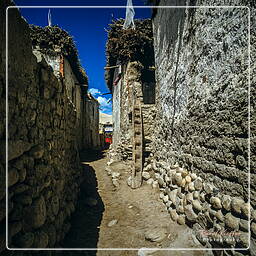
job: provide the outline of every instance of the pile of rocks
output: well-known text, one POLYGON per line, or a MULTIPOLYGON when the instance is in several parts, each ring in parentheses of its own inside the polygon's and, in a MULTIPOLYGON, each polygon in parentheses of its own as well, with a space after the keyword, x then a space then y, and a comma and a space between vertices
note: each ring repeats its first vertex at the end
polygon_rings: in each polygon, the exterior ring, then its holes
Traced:
POLYGON ((149 158, 145 159, 142 175, 144 181, 145 180, 147 184, 152 186, 152 188, 157 188, 158 186, 158 181, 156 179, 155 174, 156 176, 155 171, 157 171, 156 161, 154 160, 153 155, 151 152, 149 158))
POLYGON ((204 244, 209 243, 213 246, 247 248, 249 243, 248 236, 250 229, 253 237, 256 237, 256 211, 252 209, 249 203, 244 201, 244 199, 223 194, 212 184, 205 182, 198 175, 176 165, 170 166, 160 162, 156 163, 152 157, 150 161, 144 169, 143 176, 146 181, 154 187, 158 184, 160 191, 160 197, 165 205, 173 221, 175 221, 180 224, 187 224, 197 230, 197 238, 204 244), (249 212, 251 209, 251 224, 249 221, 249 212))
POLYGON ((111 177, 113 185, 115 188, 119 187, 119 181, 121 174, 118 172, 112 170, 111 166, 115 161, 112 159, 110 159, 107 163, 107 168, 106 166, 105 170, 110 177, 111 177))
POLYGON ((108 157, 109 159, 113 159, 115 161, 124 161, 128 160, 128 161, 132 160, 132 145, 127 143, 127 140, 121 139, 119 143, 114 147, 112 143, 112 146, 111 144, 108 153, 108 157))

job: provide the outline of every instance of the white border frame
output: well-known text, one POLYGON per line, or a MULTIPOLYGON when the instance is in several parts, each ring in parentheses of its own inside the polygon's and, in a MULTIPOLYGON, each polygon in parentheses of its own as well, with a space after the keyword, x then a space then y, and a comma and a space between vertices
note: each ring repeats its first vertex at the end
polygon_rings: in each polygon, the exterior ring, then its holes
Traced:
MULTIPOLYGON (((96 248, 9 248, 8 245, 8 9, 31 8, 42 8, 63 9, 70 8, 75 9, 79 8, 96 9, 108 9, 112 8, 119 9, 124 9, 128 6, 8 6, 6 9, 6 249, 13 251, 68 251, 99 251, 103 250, 110 251, 112 250, 117 251, 129 251, 127 250, 136 251, 140 250, 151 251, 156 251, 154 250, 163 251, 209 251, 234 250, 233 248, 152 248, 96 248)), ((250 196, 250 140, 251 136, 250 129, 250 93, 251 81, 250 77, 251 73, 251 53, 250 49, 251 45, 250 31, 251 25, 251 20, 250 22, 251 14, 249 6, 132 6, 136 9, 136 8, 145 9, 143 8, 167 9, 175 9, 180 8, 185 9, 190 8, 194 9, 211 8, 244 8, 248 9, 248 73, 248 139, 248 189, 249 191, 248 200, 249 205, 251 201, 250 196)), ((249 250, 250 246, 251 230, 250 232, 251 209, 249 206, 248 235, 249 246, 246 248, 235 248, 235 250, 241 250, 242 251, 249 250)))

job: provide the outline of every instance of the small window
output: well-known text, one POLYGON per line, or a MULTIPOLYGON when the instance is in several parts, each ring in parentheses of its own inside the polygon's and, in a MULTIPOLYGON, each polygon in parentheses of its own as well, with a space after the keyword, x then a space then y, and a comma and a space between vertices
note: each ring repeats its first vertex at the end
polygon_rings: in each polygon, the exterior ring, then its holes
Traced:
POLYGON ((72 88, 72 100, 74 104, 75 102, 75 88, 72 88))
POLYGON ((154 104, 155 102, 155 72, 150 70, 143 70, 142 73, 142 78, 143 86, 142 84, 143 100, 144 104, 154 104))
POLYGON ((128 115, 129 121, 129 123, 132 123, 132 113, 131 111, 128 115))

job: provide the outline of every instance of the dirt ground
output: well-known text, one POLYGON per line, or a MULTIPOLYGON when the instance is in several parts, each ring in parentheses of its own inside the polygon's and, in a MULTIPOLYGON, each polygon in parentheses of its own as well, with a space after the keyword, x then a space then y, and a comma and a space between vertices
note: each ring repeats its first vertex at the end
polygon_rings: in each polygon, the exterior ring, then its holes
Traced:
POLYGON ((142 256, 146 255, 163 256, 183 256, 192 255, 196 256, 207 255, 211 255, 211 252, 196 250, 192 251, 164 250, 158 250, 161 248, 202 248, 198 241, 194 237, 190 228, 179 225, 171 220, 170 216, 166 210, 165 206, 159 198, 158 189, 144 183, 141 188, 133 190, 127 184, 127 179, 130 173, 129 166, 124 162, 115 163, 110 166, 112 170, 121 174, 119 178, 119 187, 114 187, 110 177, 105 170, 107 164, 106 151, 103 155, 99 154, 94 158, 83 159, 83 165, 85 166, 86 180, 82 188, 81 194, 76 212, 72 215, 71 228, 62 246, 73 248, 98 248, 97 252, 89 250, 87 255, 108 256, 130 256, 137 255, 142 256), (145 239, 145 232, 166 232, 166 236, 162 241, 156 242, 152 242, 145 239), (133 250, 105 250, 110 248, 136 248, 133 250), (143 251, 139 248, 160 248, 152 251, 143 251), (113 225, 109 226, 112 220, 113 225))

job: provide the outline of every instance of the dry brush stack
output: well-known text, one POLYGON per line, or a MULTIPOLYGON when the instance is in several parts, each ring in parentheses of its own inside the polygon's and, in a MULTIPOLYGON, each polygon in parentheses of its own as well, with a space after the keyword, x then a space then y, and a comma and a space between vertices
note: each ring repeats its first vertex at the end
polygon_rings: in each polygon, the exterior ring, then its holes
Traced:
MULTIPOLYGON (((107 66, 113 66, 120 62, 120 64, 125 64, 129 61, 137 61, 141 62, 144 67, 149 67, 154 65, 154 57, 153 40, 152 23, 150 19, 140 20, 135 20, 136 29, 123 29, 124 19, 118 19, 108 26, 111 28, 108 31, 108 39, 106 47, 107 61, 107 66)), ((106 71, 105 77, 109 88, 112 89, 112 82, 114 73, 113 69, 106 71)))
POLYGON ((30 25, 30 34, 33 48, 40 48, 40 51, 48 55, 53 55, 61 53, 68 59, 73 70, 75 75, 81 84, 88 84, 88 79, 85 72, 81 66, 78 56, 78 52, 75 45, 72 37, 66 31, 62 29, 57 26, 50 27, 50 26, 43 27, 32 25, 30 25))

